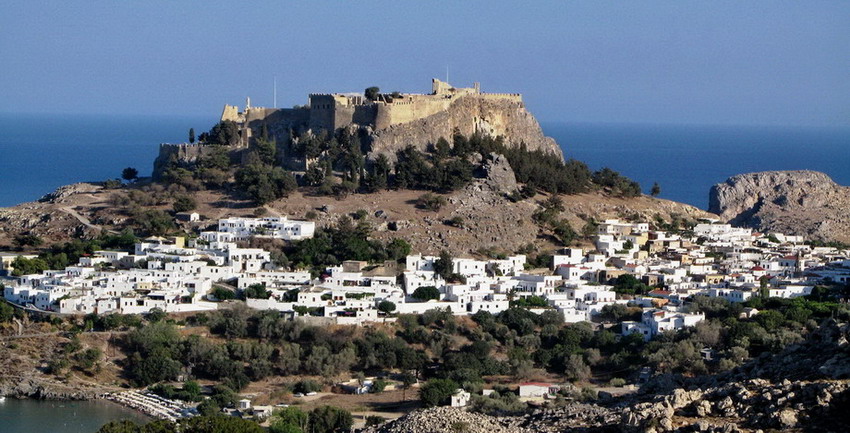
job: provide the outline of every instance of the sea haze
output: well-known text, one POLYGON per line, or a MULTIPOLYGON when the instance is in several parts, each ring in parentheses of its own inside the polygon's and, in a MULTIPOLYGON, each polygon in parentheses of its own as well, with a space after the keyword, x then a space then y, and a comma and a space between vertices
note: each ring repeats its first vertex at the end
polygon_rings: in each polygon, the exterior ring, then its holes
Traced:
POLYGON ((774 170, 814 170, 826 173, 841 185, 850 185, 850 128, 769 127, 733 126, 688 126, 620 124, 543 123, 544 132, 559 143, 566 157, 584 161, 593 171, 607 166, 639 182, 647 194, 654 182, 658 182, 662 191, 660 197, 690 204, 703 209, 707 209, 709 188, 733 175, 750 172, 774 170))
MULTIPOLYGON (((661 184, 661 197, 707 208, 709 187, 735 174, 755 171, 805 169, 824 171, 841 185, 850 185, 850 129, 767 127, 646 125, 555 123, 542 124, 545 133, 558 141, 567 157, 585 161, 593 170, 608 166, 640 182, 646 193, 654 182, 661 184)), ((197 136, 216 122, 215 116, 130 117, 124 116, 0 114, 0 171, 4 185, 0 190, 0 206, 11 206, 22 202, 35 200, 59 186, 82 181, 98 181, 119 177, 122 169, 129 166, 137 168, 142 176, 150 175, 160 142, 185 142, 190 127, 194 127, 197 136)))

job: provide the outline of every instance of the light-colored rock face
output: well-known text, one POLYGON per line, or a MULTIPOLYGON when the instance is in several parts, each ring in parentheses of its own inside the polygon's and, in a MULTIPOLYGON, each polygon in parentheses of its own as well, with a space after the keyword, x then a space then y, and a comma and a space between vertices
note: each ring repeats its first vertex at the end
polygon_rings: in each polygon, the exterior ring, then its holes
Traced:
POLYGON ((518 189, 518 185, 516 179, 515 174, 506 157, 500 154, 490 153, 488 160, 481 166, 485 172, 485 182, 493 191, 505 193, 512 193, 518 189))
POLYGON ((822 240, 850 241, 850 216, 847 211, 850 207, 850 188, 838 185, 824 173, 812 171, 773 171, 737 175, 720 184, 714 185, 711 189, 709 197, 709 211, 734 224, 747 226, 763 231, 774 231, 805 236, 822 240))
POLYGON ((495 137, 504 136, 507 145, 518 145, 524 142, 529 150, 540 150, 563 157, 561 149, 553 139, 544 135, 537 121, 531 113, 527 111, 522 103, 509 100, 495 100, 478 98, 472 95, 460 98, 451 104, 448 109, 422 119, 372 132, 370 158, 374 158, 381 153, 394 160, 396 152, 409 145, 413 145, 424 151, 429 143, 434 144, 441 138, 446 138, 450 142, 455 130, 466 136, 470 136, 475 132, 495 137))

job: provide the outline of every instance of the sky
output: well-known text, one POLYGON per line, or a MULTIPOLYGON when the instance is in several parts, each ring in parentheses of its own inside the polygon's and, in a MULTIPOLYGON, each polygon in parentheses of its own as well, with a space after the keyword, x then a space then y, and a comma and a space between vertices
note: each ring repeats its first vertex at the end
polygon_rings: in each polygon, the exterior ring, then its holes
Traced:
POLYGON ((850 1, 622 1, 618 2, 394 1, 147 1, 142 2, 13 0, 4 5, 0 20, 0 112, 219 116, 224 103, 243 105, 247 95, 255 106, 273 106, 273 80, 277 79, 277 103, 282 107, 306 103, 308 93, 357 92, 374 85, 385 91, 429 92, 431 77, 446 78, 456 86, 467 87, 477 80, 485 92, 522 92, 529 109, 543 122, 850 126, 850 1))

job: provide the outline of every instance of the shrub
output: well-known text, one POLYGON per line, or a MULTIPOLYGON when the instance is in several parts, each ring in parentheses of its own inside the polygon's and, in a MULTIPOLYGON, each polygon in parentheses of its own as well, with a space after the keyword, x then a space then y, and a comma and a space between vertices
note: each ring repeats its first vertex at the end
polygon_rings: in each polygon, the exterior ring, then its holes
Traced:
POLYGON ((440 210, 446 203, 446 199, 444 197, 430 193, 425 193, 417 198, 416 204, 419 208, 436 212, 440 210))
POLYGON ((411 296, 416 299, 422 301, 427 301, 433 299, 439 299, 441 295, 439 289, 433 286, 423 286, 423 287, 416 288, 411 296))
POLYGON ((425 407, 431 407, 445 404, 451 397, 458 388, 458 384, 452 380, 448 379, 430 379, 420 389, 420 399, 425 407))

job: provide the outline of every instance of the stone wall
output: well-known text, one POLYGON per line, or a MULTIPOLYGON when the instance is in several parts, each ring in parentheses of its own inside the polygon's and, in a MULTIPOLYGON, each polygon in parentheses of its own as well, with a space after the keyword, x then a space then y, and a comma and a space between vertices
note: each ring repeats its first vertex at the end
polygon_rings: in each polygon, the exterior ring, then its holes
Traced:
POLYGON ((481 97, 481 95, 468 95, 452 100, 447 109, 426 117, 402 124, 398 124, 382 129, 375 129, 371 136, 371 145, 370 160, 382 153, 394 160, 395 152, 409 145, 413 145, 425 151, 428 144, 436 143, 441 137, 450 140, 455 129, 468 136, 476 132, 492 136, 504 136, 509 144, 518 145, 523 142, 531 150, 540 150, 562 156, 562 151, 552 138, 545 137, 537 121, 525 108, 520 98, 481 97))

